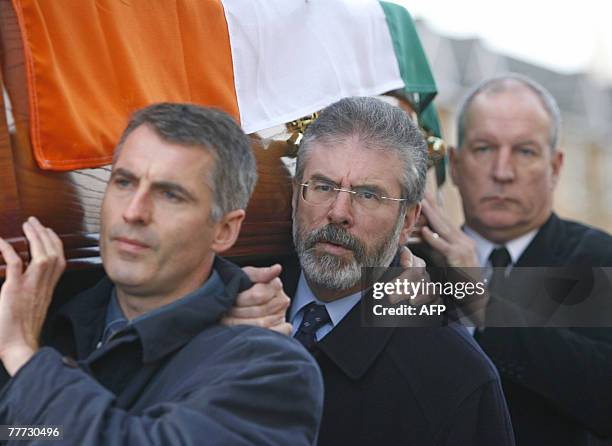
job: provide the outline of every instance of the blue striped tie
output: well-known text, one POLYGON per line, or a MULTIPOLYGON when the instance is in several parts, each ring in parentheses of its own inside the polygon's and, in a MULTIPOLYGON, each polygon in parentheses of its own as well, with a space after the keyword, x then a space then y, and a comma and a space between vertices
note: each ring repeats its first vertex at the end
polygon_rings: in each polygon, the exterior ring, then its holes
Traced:
POLYGON ((312 350, 316 343, 316 331, 331 320, 325 306, 312 302, 303 308, 303 319, 294 337, 308 350, 312 350))

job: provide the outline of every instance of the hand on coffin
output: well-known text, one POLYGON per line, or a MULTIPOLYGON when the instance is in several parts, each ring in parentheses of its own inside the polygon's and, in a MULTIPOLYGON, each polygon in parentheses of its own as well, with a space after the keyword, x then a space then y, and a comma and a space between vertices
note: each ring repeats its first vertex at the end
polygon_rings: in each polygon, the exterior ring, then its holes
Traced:
POLYGON ((62 243, 56 233, 49 228, 44 227, 36 218, 30 217, 23 225, 23 230, 30 246, 31 260, 25 271, 21 259, 10 244, 0 238, 0 251, 6 262, 6 279, 0 290, 0 357, 8 373, 12 376, 32 357, 39 348, 38 341, 56 285, 66 265, 62 243))

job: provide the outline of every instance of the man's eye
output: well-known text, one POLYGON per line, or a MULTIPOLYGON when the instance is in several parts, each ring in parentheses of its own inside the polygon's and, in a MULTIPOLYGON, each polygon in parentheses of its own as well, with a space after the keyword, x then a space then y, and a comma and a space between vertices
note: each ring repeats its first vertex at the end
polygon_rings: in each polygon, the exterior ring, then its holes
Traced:
POLYGON ((368 201, 377 201, 381 198, 378 195, 372 192, 364 191, 360 191, 362 192, 358 192, 359 196, 364 199, 368 201))
POLYGON ((164 199, 165 199, 172 202, 178 203, 184 200, 183 199, 180 195, 179 195, 171 191, 162 191, 161 193, 164 199))
POLYGON ((518 149, 518 153, 524 156, 533 156, 536 154, 535 150, 532 149, 528 147, 521 147, 519 148, 518 149))
POLYGON ((323 183, 314 183, 313 186, 314 190, 318 192, 329 192, 333 189, 331 185, 323 183))
POLYGON ((475 153, 484 153, 488 152, 492 150, 491 147, 487 146, 478 146, 473 149, 475 153))
POLYGON ((131 181, 125 178, 116 178, 114 182, 119 188, 127 188, 131 183, 131 181))

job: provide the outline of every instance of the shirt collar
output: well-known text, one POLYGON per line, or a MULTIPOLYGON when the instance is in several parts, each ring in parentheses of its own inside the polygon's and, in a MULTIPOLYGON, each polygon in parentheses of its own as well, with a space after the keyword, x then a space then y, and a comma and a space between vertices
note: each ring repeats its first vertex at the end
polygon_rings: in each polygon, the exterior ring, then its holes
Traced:
MULTIPOLYGON (((467 226, 464 226, 463 230, 475 243, 479 263, 482 267, 486 267, 488 264, 488 259, 493 249, 501 246, 486 239, 472 229, 467 226)), ((523 235, 504 244, 506 247, 511 257, 512 264, 515 264, 536 235, 539 229, 535 229, 523 235)))
POLYGON ((98 348, 102 343, 106 342, 116 333, 124 329, 129 323, 129 322, 123 313, 118 302, 116 292, 116 288, 113 286, 109 303, 106 310, 104 330, 101 337, 101 341, 97 344, 98 348))
POLYGON ((218 272, 213 268, 210 276, 200 287, 189 294, 179 299, 161 307, 155 309, 139 316, 129 321, 124 314, 118 301, 116 287, 113 287, 112 293, 106 313, 105 324, 105 332, 111 325, 120 321, 125 322, 126 326, 129 327, 146 318, 152 317, 169 312, 181 305, 187 305, 192 300, 199 299, 206 295, 222 294, 224 290, 224 285, 218 272))
POLYGON ((324 302, 316 298, 309 286, 304 276, 304 272, 301 272, 297 288, 292 304, 289 315, 289 320, 292 321, 299 311, 307 305, 312 302, 325 306, 331 320, 333 326, 336 326, 360 300, 361 295, 360 291, 345 297, 329 302, 324 302))
POLYGON ((113 285, 111 296, 106 312, 105 323, 105 327, 107 327, 115 322, 120 321, 127 321, 127 319, 124 315, 121 309, 117 299, 116 293, 116 289, 113 285))
MULTIPOLYGON (((216 255, 212 270, 217 272, 223 285, 223 290, 211 290, 208 281, 200 288, 173 303, 150 312, 133 320, 131 324, 141 341, 144 363, 155 361, 183 346, 208 327, 217 323, 224 313, 230 309, 239 293, 251 287, 252 283, 239 267, 216 255)), ((106 311, 109 305, 112 288, 111 282, 105 277, 99 284, 68 302, 60 311, 60 317, 69 320, 73 327, 73 335, 81 356, 86 357, 92 352, 104 326, 106 311), (98 338, 90 339, 94 333, 98 333, 98 338), (83 336, 87 337, 87 342, 79 341, 83 336), (94 326, 100 327, 99 333, 94 326)))

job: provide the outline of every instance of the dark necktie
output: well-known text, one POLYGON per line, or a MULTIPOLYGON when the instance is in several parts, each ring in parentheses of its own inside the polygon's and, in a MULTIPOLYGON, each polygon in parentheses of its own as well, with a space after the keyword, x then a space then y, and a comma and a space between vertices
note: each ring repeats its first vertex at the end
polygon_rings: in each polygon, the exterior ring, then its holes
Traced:
POLYGON ((295 335, 295 337, 303 346, 311 351, 316 343, 316 331, 331 320, 325 306, 312 302, 303 308, 303 319, 295 335))
POLYGON ((503 246, 493 249, 489 257, 489 260, 493 268, 493 273, 489 282, 489 289, 491 294, 498 295, 503 293, 505 278, 505 273, 507 266, 511 264, 511 257, 505 246, 503 246))

